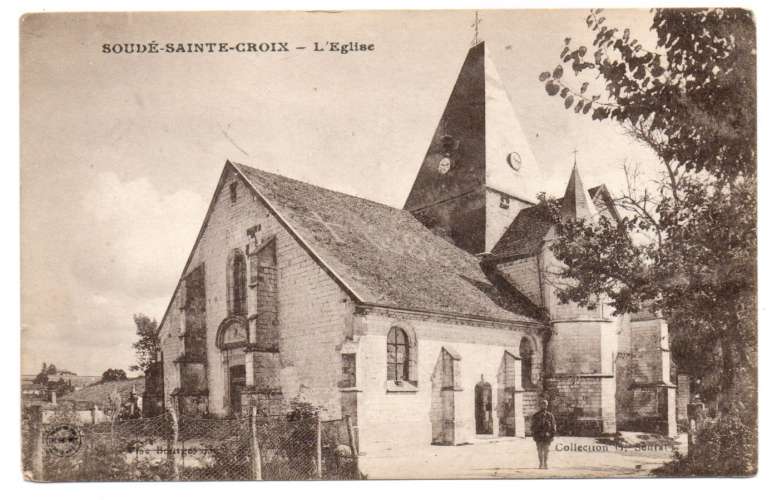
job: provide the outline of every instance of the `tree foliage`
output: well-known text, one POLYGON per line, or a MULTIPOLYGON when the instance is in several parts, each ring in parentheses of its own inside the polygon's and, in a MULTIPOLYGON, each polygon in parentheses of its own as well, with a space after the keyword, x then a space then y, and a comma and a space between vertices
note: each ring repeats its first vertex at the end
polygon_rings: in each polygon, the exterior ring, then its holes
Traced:
POLYGON ((675 452, 673 461, 653 471, 654 475, 665 476, 699 476, 710 477, 733 476, 752 476, 757 473, 758 453, 757 428, 744 422, 738 413, 734 412, 713 421, 709 421, 696 432, 695 439, 695 445, 690 455, 685 455, 675 452))
POLYGON ((136 328, 136 335, 140 338, 132 344, 136 354, 137 364, 130 367, 131 371, 138 371, 145 372, 156 359, 156 356, 160 349, 160 343, 157 332, 158 326, 157 321, 143 314, 137 314, 133 317, 136 328))
POLYGON ((44 386, 48 391, 57 393, 55 394, 60 397, 74 390, 70 380, 65 381, 61 375, 57 380, 54 379, 54 375, 69 374, 70 372, 63 370, 57 370, 55 365, 44 362, 39 373, 38 373, 32 383, 44 386))
POLYGON ((592 307, 600 296, 610 301, 618 313, 636 312, 648 308, 663 312, 671 324, 674 359, 694 375, 716 383, 725 397, 755 405, 756 325, 756 107, 755 30, 751 12, 735 9, 654 9, 651 29, 656 36, 656 46, 645 49, 629 30, 609 26, 601 10, 595 9, 585 19, 594 36, 593 47, 574 48, 566 38, 557 68, 539 75, 547 93, 564 100, 565 107, 599 120, 614 120, 624 131, 651 148, 660 159, 660 177, 644 183, 636 170, 626 165, 627 187, 615 200, 624 215, 621 221, 602 217, 596 220, 561 221, 554 205, 552 209, 560 236, 550 248, 566 266, 560 274, 566 284, 559 292, 560 299, 592 307), (570 65, 578 90, 568 80, 562 64, 570 65), (602 81, 603 88, 593 95, 590 87, 602 81))
POLYGON ((114 381, 127 380, 127 375, 124 370, 111 368, 107 370, 102 374, 101 382, 110 382, 114 381))
POLYGON ((628 29, 609 26, 601 9, 593 9, 586 19, 587 26, 595 34, 592 50, 584 46, 573 48, 569 37, 560 55, 561 62, 551 71, 545 71, 540 76, 549 95, 560 95, 567 107, 592 116, 593 120, 615 119, 653 148, 665 163, 671 163, 686 171, 695 172, 706 171, 717 177, 731 179, 741 175, 755 175, 756 153, 756 74, 755 27, 751 12, 739 9, 655 9, 651 29, 657 34, 656 48, 644 48, 628 29), (565 81, 563 63, 570 67, 580 86, 578 90, 565 81), (597 80, 606 85, 596 93, 591 92, 591 83, 597 80))
POLYGON ((36 375, 33 381, 34 384, 43 385, 47 385, 49 381, 48 374, 43 371, 42 371, 36 375))

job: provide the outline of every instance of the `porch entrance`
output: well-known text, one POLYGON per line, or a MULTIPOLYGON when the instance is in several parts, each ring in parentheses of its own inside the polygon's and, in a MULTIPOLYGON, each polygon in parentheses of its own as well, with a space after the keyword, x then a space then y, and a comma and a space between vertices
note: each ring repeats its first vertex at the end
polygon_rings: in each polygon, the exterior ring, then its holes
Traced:
POLYGON ((493 434, 492 401, 492 391, 490 383, 484 382, 482 380, 475 385, 475 420, 476 434, 493 434))
POLYGON ((246 378, 245 365, 235 365, 230 367, 229 372, 229 395, 231 411, 232 415, 239 415, 241 412, 241 393, 246 384, 246 378))

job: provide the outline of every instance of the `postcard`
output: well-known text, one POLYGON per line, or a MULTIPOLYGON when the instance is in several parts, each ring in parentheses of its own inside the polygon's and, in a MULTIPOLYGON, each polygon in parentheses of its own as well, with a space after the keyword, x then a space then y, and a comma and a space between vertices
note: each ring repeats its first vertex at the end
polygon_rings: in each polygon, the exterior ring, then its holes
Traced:
POLYGON ((754 476, 757 470, 756 28, 752 11, 714 9, 99 13, 30 13, 21 18, 22 471, 30 481, 318 480, 754 476))

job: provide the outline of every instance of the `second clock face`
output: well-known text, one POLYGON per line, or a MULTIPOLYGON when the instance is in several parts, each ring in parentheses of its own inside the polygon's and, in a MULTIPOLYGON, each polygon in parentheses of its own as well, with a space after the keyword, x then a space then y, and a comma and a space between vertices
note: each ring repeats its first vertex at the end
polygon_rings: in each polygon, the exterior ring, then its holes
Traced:
POLYGON ((516 152, 511 152, 507 157, 507 161, 511 168, 516 171, 519 171, 521 166, 522 162, 520 155, 516 152))
POLYGON ((444 174, 448 172, 451 166, 451 161, 448 157, 443 157, 439 162, 437 168, 440 174, 444 174))

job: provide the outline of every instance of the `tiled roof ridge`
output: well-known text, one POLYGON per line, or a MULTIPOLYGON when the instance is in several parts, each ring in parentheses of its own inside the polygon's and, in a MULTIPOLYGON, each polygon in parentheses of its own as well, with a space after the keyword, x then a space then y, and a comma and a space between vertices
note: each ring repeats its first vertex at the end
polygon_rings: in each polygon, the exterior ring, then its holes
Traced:
POLYGON ((273 172, 271 172, 237 162, 229 161, 236 168, 254 172, 258 175, 266 175, 280 178, 285 181, 301 184, 315 190, 322 190, 327 192, 365 202, 379 207, 406 214, 411 214, 406 210, 379 202, 360 196, 351 194, 317 185, 310 182, 297 179, 273 172))

